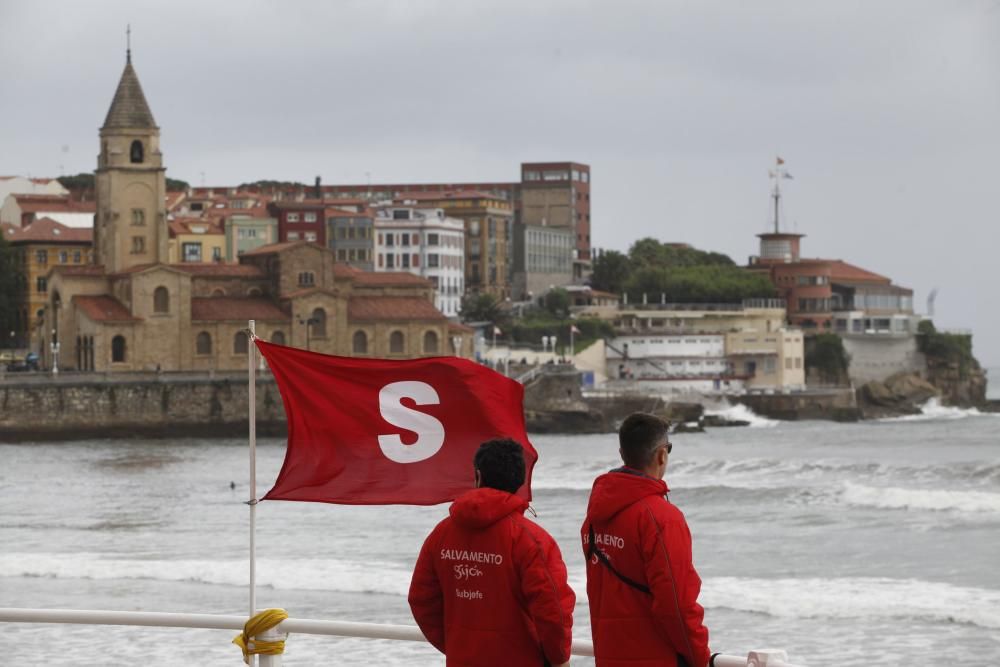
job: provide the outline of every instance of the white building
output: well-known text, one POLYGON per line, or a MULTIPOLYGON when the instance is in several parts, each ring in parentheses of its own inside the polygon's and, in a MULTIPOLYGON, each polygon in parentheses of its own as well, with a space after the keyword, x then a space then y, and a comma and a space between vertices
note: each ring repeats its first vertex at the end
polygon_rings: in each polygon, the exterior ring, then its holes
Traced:
POLYGON ((375 219, 374 268, 375 272, 406 271, 429 279, 435 285, 435 306, 448 317, 458 317, 464 286, 464 224, 462 220, 446 217, 443 209, 388 205, 377 209, 375 219))
POLYGON ((20 176, 0 176, 0 203, 6 202, 8 195, 14 194, 53 195, 68 195, 69 191, 57 180, 52 178, 31 178, 20 176))

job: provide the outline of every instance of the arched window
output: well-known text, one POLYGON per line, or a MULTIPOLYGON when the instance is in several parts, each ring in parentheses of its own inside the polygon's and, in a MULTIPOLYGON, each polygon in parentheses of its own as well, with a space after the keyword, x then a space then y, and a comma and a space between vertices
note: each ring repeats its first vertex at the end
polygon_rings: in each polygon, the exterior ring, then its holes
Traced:
POLYGON ((402 354, 405 349, 405 341, 404 334, 398 330, 391 333, 389 341, 389 352, 395 354, 402 354))
POLYGON ((207 332, 202 331, 196 336, 196 354, 201 355, 209 355, 212 351, 212 346, 211 335, 207 332))
POLYGON ((153 298, 154 312, 157 313, 169 313, 169 293, 166 287, 160 286, 154 290, 153 298))
POLYGON ((262 295, 261 289, 257 287, 252 287, 247 290, 247 297, 258 297, 262 295))
POLYGON ((423 352, 426 354, 438 354, 439 350, 439 338, 437 333, 433 331, 428 331, 424 333, 423 342, 423 352))
POLYGON ((248 354, 248 338, 245 332, 239 331, 234 335, 233 354, 248 354))
POLYGON ((273 332, 271 338, 271 342, 277 344, 282 345, 286 345, 286 340, 285 335, 282 331, 278 330, 273 332))
POLYGON ((321 308, 318 308, 313 311, 311 318, 312 323, 311 336, 314 337, 326 337, 326 315, 325 310, 321 308))
POLYGON ((212 297, 224 297, 226 294, 225 290, 221 288, 214 288, 211 294, 212 297))
POLYGON ((131 143, 130 150, 130 163, 142 163, 144 159, 144 148, 142 142, 139 140, 135 140, 131 143))
POLYGON ((111 340, 112 362, 118 363, 125 362, 126 358, 126 341, 124 336, 118 335, 111 340))
POLYGON ((353 354, 367 354, 367 334, 363 331, 359 330, 354 333, 352 343, 353 354))

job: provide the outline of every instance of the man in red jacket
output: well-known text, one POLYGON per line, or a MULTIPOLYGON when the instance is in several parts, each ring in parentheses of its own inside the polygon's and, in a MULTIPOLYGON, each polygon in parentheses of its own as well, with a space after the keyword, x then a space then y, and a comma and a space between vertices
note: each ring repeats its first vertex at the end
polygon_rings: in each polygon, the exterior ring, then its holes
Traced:
POLYGON ((416 564, 409 592, 409 603, 416 622, 430 643, 446 655, 447 666, 493 667, 561 665, 569 661, 575 595, 567 582, 567 571, 555 541, 544 529, 522 516, 529 503, 514 494, 525 482, 525 466, 522 446, 510 439, 497 439, 482 444, 474 457, 475 489, 462 495, 450 506, 450 516, 439 523, 425 541, 416 564))
POLYGON ((697 602, 701 581, 692 563, 690 530, 681 511, 666 499, 668 488, 663 480, 672 446, 667 437, 668 423, 650 414, 632 413, 619 429, 620 453, 625 466, 599 476, 593 486, 582 532, 583 550, 587 559, 587 589, 597 667, 642 667, 686 665, 690 667, 704 667, 709 663, 708 632, 703 623, 703 609, 697 602))

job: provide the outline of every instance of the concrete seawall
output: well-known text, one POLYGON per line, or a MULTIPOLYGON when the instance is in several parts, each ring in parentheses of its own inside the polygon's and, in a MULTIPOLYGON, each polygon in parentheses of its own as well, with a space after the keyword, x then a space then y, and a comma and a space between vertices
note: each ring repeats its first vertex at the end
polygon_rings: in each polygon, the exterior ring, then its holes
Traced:
MULTIPOLYGON (((130 377, 101 378, 65 376, 55 379, 37 376, 15 379, 9 376, 0 384, 0 441, 51 440, 81 439, 91 437, 210 437, 247 435, 248 429, 248 385, 246 373, 212 377, 189 374, 168 375, 140 374, 130 377)), ((269 375, 257 378, 256 395, 257 430, 260 435, 282 435, 285 430, 283 405, 274 380, 269 375)))

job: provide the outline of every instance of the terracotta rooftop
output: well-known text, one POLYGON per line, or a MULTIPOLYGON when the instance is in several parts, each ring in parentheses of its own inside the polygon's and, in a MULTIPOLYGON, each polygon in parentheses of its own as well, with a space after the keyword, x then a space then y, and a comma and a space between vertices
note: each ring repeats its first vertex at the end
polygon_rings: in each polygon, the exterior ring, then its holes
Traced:
POLYGON ((252 319, 263 321, 286 321, 290 320, 290 315, 282 310, 277 304, 268 298, 260 297, 237 298, 227 297, 212 297, 206 298, 196 297, 191 299, 191 319, 198 321, 246 321, 252 319))
POLYGON ((93 235, 92 229, 69 227, 47 217, 41 217, 23 228, 3 222, 0 226, 4 238, 11 243, 27 242, 62 243, 91 244, 93 235))
POLYGON ((417 297, 387 297, 350 297, 348 304, 348 316, 351 320, 362 321, 432 320, 437 321, 446 320, 445 316, 428 300, 417 297))
POLYGON ((133 322, 140 321, 140 318, 133 317, 126 307, 113 297, 105 295, 73 295, 72 302, 90 319, 97 322, 133 322))
POLYGON ((456 333, 474 333, 475 329, 471 327, 464 324, 451 322, 448 326, 448 331, 456 333))
POLYGON ((820 260, 828 263, 830 267, 830 278, 831 282, 870 282, 889 284, 892 282, 889 278, 850 264, 841 260, 820 260))
POLYGON ((92 213, 96 212, 96 203, 92 201, 85 202, 73 200, 67 195, 34 195, 12 194, 16 201, 22 213, 92 213))
POLYGON ((263 246, 247 251, 243 253, 243 256, 264 255, 277 253, 292 247, 309 243, 306 241, 285 241, 263 246))
POLYGON ((223 229, 214 218, 208 217, 204 218, 184 217, 182 218, 176 218, 168 223, 169 231, 171 238, 181 234, 220 235, 224 233, 223 229), (203 231, 195 231, 195 229, 202 229, 203 231))
POLYGON ((117 88, 102 129, 153 129, 157 127, 129 57, 117 88))
POLYGON ((204 263, 178 263, 169 265, 170 267, 193 275, 213 277, 261 277, 264 275, 259 268, 255 266, 246 264, 204 263))

